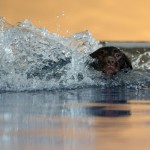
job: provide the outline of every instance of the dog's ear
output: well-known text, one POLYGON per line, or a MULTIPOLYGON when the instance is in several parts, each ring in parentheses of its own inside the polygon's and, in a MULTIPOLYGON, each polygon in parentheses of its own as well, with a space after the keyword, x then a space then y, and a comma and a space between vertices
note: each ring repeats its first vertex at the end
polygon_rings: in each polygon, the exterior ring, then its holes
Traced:
POLYGON ((131 62, 128 57, 127 57, 124 53, 123 58, 125 62, 126 68, 133 69, 131 62))
POLYGON ((89 55, 93 58, 98 58, 101 53, 101 48, 100 48, 89 55))

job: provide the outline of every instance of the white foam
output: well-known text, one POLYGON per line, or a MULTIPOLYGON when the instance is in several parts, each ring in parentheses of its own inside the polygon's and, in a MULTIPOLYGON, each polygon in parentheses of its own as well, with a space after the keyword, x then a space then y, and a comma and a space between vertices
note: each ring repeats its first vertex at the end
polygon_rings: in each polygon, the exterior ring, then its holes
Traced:
MULTIPOLYGON (((2 17, 0 20, 0 83, 0 90, 6 91, 43 90, 47 89, 48 90, 59 88, 71 88, 91 86, 117 86, 122 84, 128 85, 134 83, 148 85, 146 84, 150 81, 149 76, 149 72, 144 72, 144 70, 142 72, 145 76, 138 72, 134 72, 135 76, 133 78, 132 73, 125 74, 127 76, 121 75, 113 80, 106 81, 102 74, 103 73, 92 70, 89 69, 88 62, 93 60, 88 55, 102 46, 99 41, 95 40, 91 33, 87 31, 77 33, 71 36, 66 38, 56 34, 50 33, 44 28, 40 29, 36 27, 30 22, 27 20, 15 26, 8 24, 2 17), (136 76, 139 78, 134 78, 136 76)), ((149 69, 150 64, 149 60, 140 63, 144 56, 149 58, 150 54, 149 52, 145 52, 137 57, 132 57, 134 68, 138 69, 149 69)))

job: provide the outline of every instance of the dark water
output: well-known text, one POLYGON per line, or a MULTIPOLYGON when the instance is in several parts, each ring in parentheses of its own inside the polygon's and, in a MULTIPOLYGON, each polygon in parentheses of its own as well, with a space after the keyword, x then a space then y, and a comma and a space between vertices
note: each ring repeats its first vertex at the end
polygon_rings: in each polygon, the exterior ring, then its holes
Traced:
POLYGON ((55 150, 74 150, 81 149, 96 150, 103 149, 101 150, 114 149, 134 149, 139 150, 143 149, 148 150, 150 146, 149 141, 150 135, 148 134, 150 131, 150 89, 145 89, 141 90, 121 88, 109 88, 92 88, 71 90, 47 91, 33 92, 13 93, 9 92, 0 94, 0 146, 2 150, 42 150, 46 150, 50 149, 55 150))

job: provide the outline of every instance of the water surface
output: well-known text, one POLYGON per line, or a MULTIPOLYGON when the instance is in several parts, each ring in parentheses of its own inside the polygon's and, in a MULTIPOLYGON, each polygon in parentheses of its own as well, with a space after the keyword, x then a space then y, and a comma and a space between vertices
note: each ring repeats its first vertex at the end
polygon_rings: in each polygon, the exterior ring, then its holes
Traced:
POLYGON ((109 88, 88 88, 84 89, 51 91, 31 92, 15 93, 9 92, 0 94, 0 147, 4 150, 8 150, 13 149, 18 150, 22 149, 35 150, 41 149, 46 150, 50 149, 57 150, 70 150, 83 149, 96 150, 103 149, 101 150, 114 149, 136 149, 138 150, 143 149, 148 150, 150 145, 149 142, 150 135, 148 134, 150 131, 150 100, 149 89, 138 90, 122 88, 109 88))
MULTIPOLYGON (((0 18, 0 146, 2 150, 46 150, 50 149, 55 150, 76 150, 84 149, 88 150, 129 149, 134 149, 139 150, 144 149, 148 150, 149 148, 150 112, 150 56, 149 47, 137 47, 137 43, 133 43, 132 49, 127 43, 123 49, 119 44, 118 46, 131 60, 134 69, 125 74, 120 72, 114 78, 108 78, 101 72, 90 69, 88 64, 93 61, 88 55, 106 44, 102 42, 95 40, 91 33, 87 31, 77 33, 66 38, 56 34, 50 33, 44 28, 40 29, 35 27, 32 23, 27 20, 17 25, 10 25, 4 18, 0 18)), ((106 43, 114 45, 114 43, 106 43)))

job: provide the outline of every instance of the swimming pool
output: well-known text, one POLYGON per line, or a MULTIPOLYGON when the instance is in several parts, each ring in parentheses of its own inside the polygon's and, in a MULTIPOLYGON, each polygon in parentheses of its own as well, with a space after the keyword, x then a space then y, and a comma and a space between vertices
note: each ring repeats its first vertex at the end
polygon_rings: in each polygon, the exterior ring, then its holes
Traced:
POLYGON ((0 93, 0 147, 4 150, 14 149, 17 150, 24 149, 33 150, 42 149, 46 150, 50 149, 65 150, 87 149, 91 150, 106 149, 129 149, 133 148, 140 149, 143 147, 148 150, 149 146, 150 116, 150 90, 148 89, 139 90, 122 88, 89 88, 69 90, 39 91, 41 92, 26 92, 16 93, 12 92, 0 93))
POLYGON ((42 150, 46 150, 50 149, 55 150, 76 150, 80 149, 93 150, 106 150, 110 149, 121 150, 133 149, 140 150, 142 149, 149 150, 150 114, 150 73, 149 68, 150 62, 149 43, 139 43, 101 42, 94 39, 88 31, 77 33, 69 37, 65 38, 55 34, 52 34, 45 30, 36 28, 32 23, 27 20, 17 26, 12 26, 1 18, 0 35, 0 101, 0 146, 2 150, 42 150), (124 74, 121 73, 112 79, 107 80, 101 72, 94 71, 90 71, 86 62, 92 61, 89 55, 91 52, 105 45, 111 45, 119 47, 129 56, 132 61, 134 70, 124 74))

